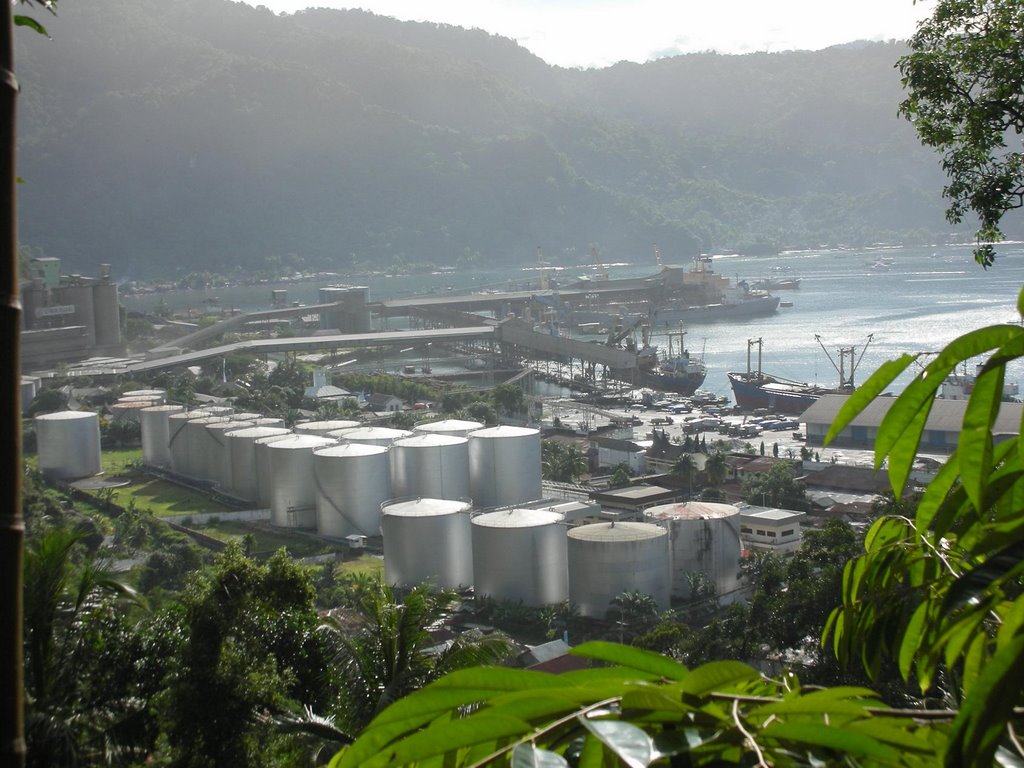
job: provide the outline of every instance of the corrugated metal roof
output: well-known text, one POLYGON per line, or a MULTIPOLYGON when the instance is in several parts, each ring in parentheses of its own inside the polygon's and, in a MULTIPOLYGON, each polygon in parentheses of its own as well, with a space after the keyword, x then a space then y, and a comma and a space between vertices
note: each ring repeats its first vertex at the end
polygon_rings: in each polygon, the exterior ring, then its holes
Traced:
MULTIPOLYGON (((960 431, 968 401, 958 400, 936 399, 932 406, 926 426, 927 430, 954 432, 960 431)), ((804 412, 801 421, 810 424, 831 424, 841 408, 848 399, 848 395, 824 395, 804 412)), ((851 422, 851 426, 878 427, 896 400, 894 397, 879 397, 874 400, 851 422)), ((1003 402, 993 428, 996 433, 1011 434, 1019 434, 1021 416, 1024 411, 1024 404, 1003 402)))

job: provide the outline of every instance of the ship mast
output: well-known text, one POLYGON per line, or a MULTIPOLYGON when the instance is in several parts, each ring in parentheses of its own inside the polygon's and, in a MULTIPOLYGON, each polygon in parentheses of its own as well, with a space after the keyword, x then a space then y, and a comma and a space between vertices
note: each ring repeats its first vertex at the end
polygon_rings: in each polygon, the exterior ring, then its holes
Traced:
POLYGON ((762 369, 762 360, 763 340, 760 336, 758 339, 748 339, 747 344, 747 380, 751 381, 751 348, 756 344, 758 348, 757 371, 757 378, 759 381, 763 378, 762 369))
POLYGON ((815 334, 815 338, 825 353, 833 367, 839 375, 839 389, 853 389, 855 385, 855 373, 868 347, 873 339, 873 334, 869 334, 865 343, 861 350, 860 356, 855 358, 856 350, 854 346, 838 348, 839 360, 838 366, 822 341, 820 335, 815 334), (849 375, 846 374, 846 360, 849 356, 849 375))

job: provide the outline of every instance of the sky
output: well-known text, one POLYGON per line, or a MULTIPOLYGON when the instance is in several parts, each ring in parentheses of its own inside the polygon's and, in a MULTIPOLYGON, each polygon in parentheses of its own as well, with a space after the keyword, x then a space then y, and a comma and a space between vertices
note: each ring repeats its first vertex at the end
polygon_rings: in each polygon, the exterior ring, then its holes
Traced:
POLYGON ((291 13, 309 6, 362 9, 403 20, 430 21, 484 30, 514 39, 550 64, 566 67, 603 67, 625 60, 640 63, 670 55, 713 50, 723 53, 775 52, 798 49, 816 50, 850 41, 905 39, 912 34, 918 21, 930 13, 934 4, 929 0, 811 0, 364 0, 359 4, 334 0, 243 0, 253 5, 263 5, 278 13, 291 13))

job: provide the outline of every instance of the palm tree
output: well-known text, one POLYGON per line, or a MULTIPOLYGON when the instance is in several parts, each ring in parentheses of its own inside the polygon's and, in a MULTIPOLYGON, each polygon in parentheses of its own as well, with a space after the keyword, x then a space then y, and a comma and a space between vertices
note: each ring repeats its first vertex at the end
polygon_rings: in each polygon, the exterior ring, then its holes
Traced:
POLYGON ((619 625, 620 643, 623 640, 625 626, 629 626, 632 630, 656 619, 658 615, 658 607, 657 603, 652 595, 635 590, 626 590, 611 600, 611 604, 618 617, 617 621, 619 625))
POLYGON ((721 485, 725 480, 728 473, 728 466, 726 454, 719 450, 717 450, 707 457, 704 468, 704 472, 710 485, 721 485))

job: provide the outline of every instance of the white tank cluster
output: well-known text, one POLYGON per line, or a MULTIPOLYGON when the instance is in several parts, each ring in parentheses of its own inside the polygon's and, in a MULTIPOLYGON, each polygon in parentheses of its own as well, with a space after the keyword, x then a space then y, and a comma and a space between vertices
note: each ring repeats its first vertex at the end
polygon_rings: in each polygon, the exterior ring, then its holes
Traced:
POLYGON ((312 435, 301 435, 295 434, 265 444, 269 468, 269 505, 271 512, 271 520, 274 525, 291 528, 311 528, 316 526, 316 489, 314 479, 314 450, 337 444, 334 439, 312 435))
POLYGON ((670 604, 670 570, 668 533, 664 528, 649 523, 629 522, 603 522, 575 527, 568 531, 569 600, 578 607, 581 615, 597 618, 605 617, 614 599, 624 592, 633 591, 651 595, 660 609, 667 609, 670 604))
POLYGON ((439 588, 457 588, 470 586, 473 582, 473 564, 469 514, 471 506, 470 501, 419 498, 407 500, 395 500, 382 505, 382 521, 385 581, 390 585, 410 586, 428 582, 439 588))
POLYGON ((321 535, 340 538, 352 535, 379 536, 381 526, 381 505, 393 496, 389 479, 389 453, 387 447, 361 443, 348 443, 314 450, 314 481, 316 492, 316 528, 321 535))
POLYGON ((740 539, 740 513, 736 506, 718 503, 692 501, 684 503, 668 504, 651 507, 644 512, 646 520, 667 529, 671 541, 672 597, 688 600, 691 596, 691 574, 700 573, 714 586, 716 594, 720 597, 728 596, 740 588, 740 562, 742 551, 740 539))
POLYGON ((470 496, 468 440, 465 438, 442 434, 419 434, 394 441, 390 451, 390 466, 392 487, 397 497, 413 496, 443 499, 464 499, 470 496))
POLYGON ((472 519, 472 546, 475 595, 488 597, 498 600, 520 601, 526 606, 540 606, 564 602, 569 598, 566 530, 563 516, 549 510, 512 508, 475 515, 472 519))
POLYGON ((101 456, 99 418, 97 413, 77 411, 62 411, 35 416, 34 423, 36 432, 39 470, 44 476, 61 480, 73 480, 93 476, 101 472, 101 456))
POLYGON ((541 468, 541 439, 539 430, 512 426, 496 426, 470 432, 468 448, 470 480, 470 495, 476 505, 481 508, 516 505, 541 498, 542 473, 541 468))

